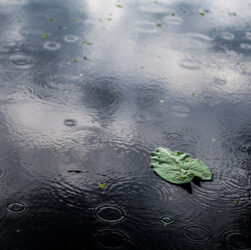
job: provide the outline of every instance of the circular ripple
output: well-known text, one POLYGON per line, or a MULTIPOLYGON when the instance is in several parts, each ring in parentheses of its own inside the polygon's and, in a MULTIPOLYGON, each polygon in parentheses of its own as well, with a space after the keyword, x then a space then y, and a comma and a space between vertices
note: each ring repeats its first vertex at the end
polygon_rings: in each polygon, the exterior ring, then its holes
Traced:
POLYGON ((76 126, 77 122, 76 120, 72 119, 65 119, 64 121, 64 125, 69 127, 76 126))
POLYGON ((234 35, 232 33, 228 32, 223 32, 221 35, 221 37, 225 40, 234 40, 234 35))
POLYGON ((190 226, 185 227, 183 231, 182 232, 183 236, 187 239, 194 242, 204 242, 210 239, 211 235, 211 233, 208 229, 201 226, 194 225, 190 225, 190 226))
POLYGON ((88 108, 96 110, 108 110, 112 111, 118 107, 122 99, 120 93, 113 87, 105 87, 93 86, 91 87, 87 86, 85 90, 85 96, 83 100, 84 103, 87 107, 88 108))
POLYGON ((167 137, 169 138, 167 139, 175 140, 179 138, 180 138, 181 135, 177 133, 173 132, 169 133, 168 133, 167 137))
POLYGON ((119 230, 108 229, 105 229, 98 231, 94 238, 96 244, 103 249, 126 249, 130 243, 130 238, 128 234, 124 232, 119 230))
POLYGON ((247 50, 250 50, 251 48, 251 44, 243 43, 241 45, 240 43, 240 48, 247 50))
POLYGON ((79 41, 79 37, 74 35, 66 35, 64 38, 65 41, 69 43, 73 43, 77 41, 78 39, 79 41))
POLYGON ((45 49, 50 50, 58 50, 61 46, 59 43, 50 41, 46 41, 48 42, 45 42, 43 46, 44 46, 45 49))
POLYGON ((250 250, 251 248, 251 242, 249 237, 248 234, 241 232, 232 231, 228 231, 224 233, 223 232, 222 239, 231 249, 238 250, 243 250, 241 249, 250 250))
POLYGON ((167 224, 167 225, 171 224, 175 222, 175 219, 170 216, 164 216, 159 219, 162 224, 167 224))
POLYGON ((31 223, 34 223, 36 225, 42 225, 48 227, 53 226, 58 223, 57 216, 55 212, 53 211, 37 211, 39 212, 32 213, 30 216, 31 223))
POLYGON ((8 212, 17 214, 25 212, 27 209, 26 205, 22 203, 18 202, 10 202, 12 203, 8 203, 3 206, 7 209, 8 212))
POLYGON ((34 65, 34 59, 32 57, 21 55, 15 55, 11 57, 10 58, 10 62, 17 68, 24 69, 28 69, 33 67, 34 65))
POLYGON ((221 86, 225 85, 227 81, 223 79, 219 78, 215 78, 214 82, 215 84, 216 85, 221 86))
POLYGON ((100 221, 110 223, 117 223, 121 222, 125 219, 126 213, 126 211, 122 208, 116 205, 110 204, 104 204, 97 206, 95 209, 95 215, 100 221))

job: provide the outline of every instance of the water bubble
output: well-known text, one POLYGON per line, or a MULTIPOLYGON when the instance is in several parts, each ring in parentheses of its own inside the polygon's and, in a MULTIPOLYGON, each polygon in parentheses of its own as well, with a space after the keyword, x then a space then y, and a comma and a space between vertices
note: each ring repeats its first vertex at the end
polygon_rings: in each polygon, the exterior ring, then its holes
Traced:
POLYGON ((28 69, 33 67, 34 65, 34 59, 32 57, 26 56, 19 54, 21 55, 15 55, 10 57, 10 62, 17 68, 24 69, 28 69))
POLYGON ((185 227, 182 233, 183 233, 184 237, 191 241, 198 242, 202 242, 206 241, 210 239, 211 235, 210 231, 206 228, 201 226, 194 225, 190 225, 190 226, 185 227))
POLYGON ((104 204, 97 206, 95 209, 95 215, 100 221, 110 223, 117 223, 121 222, 125 219, 126 213, 126 211, 122 208, 116 205, 110 204, 104 204))
POLYGON ((45 49, 50 50, 58 50, 61 46, 59 43, 50 41, 46 41, 48 42, 45 42, 43 46, 44 46, 45 49))

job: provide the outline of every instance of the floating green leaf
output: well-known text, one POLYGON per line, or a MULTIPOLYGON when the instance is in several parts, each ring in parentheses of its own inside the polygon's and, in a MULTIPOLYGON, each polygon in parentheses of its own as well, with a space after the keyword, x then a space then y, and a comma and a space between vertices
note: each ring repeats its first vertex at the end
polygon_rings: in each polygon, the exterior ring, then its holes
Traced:
POLYGON ((204 12, 200 12, 198 13, 202 16, 205 16, 205 13, 204 12))
POLYGON ((55 19, 53 18, 52 18, 47 19, 51 22, 55 19))
POLYGON ((98 186, 98 188, 103 188, 101 189, 105 188, 106 184, 102 183, 101 182, 98 186))
POLYGON ((75 58, 74 57, 73 62, 77 62, 79 61, 75 58))
POLYGON ((79 21, 79 18, 74 18, 74 22, 75 20, 76 22, 79 21))
POLYGON ((16 230, 17 234, 18 233, 22 231, 19 229, 16 230))
POLYGON ((41 37, 43 39, 44 39, 48 38, 49 34, 48 33, 44 33, 41 37))
POLYGON ((174 16, 175 16, 175 13, 173 11, 171 15, 174 16))
POLYGON ((197 96, 197 94, 196 93, 192 93, 192 96, 197 96))
POLYGON ((188 154, 179 152, 177 151, 173 151, 167 148, 163 148, 159 147, 152 154, 151 158, 151 162, 153 166, 154 171, 161 177, 167 181, 172 183, 179 184, 184 184, 192 181, 195 176, 200 178, 203 180, 212 180, 212 174, 208 167, 200 161, 196 159, 191 158, 188 154))
POLYGON ((83 41, 82 43, 86 45, 92 45, 92 43, 87 41, 83 41))
POLYGON ((121 8, 123 8, 123 6, 119 4, 117 4, 116 7, 121 8))
POLYGON ((155 26, 159 27, 162 27, 162 24, 158 24, 155 26))

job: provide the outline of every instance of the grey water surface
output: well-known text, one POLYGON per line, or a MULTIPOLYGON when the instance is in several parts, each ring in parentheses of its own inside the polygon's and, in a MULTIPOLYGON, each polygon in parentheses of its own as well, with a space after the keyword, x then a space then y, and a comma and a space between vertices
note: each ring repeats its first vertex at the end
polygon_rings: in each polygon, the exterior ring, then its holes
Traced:
POLYGON ((206 249, 251 250, 251 54, 251 0, 211 0, 207 1, 191 0, 136 0, 0 0, 0 250, 75 249, 126 249, 163 250, 206 249), (166 182, 154 173, 150 164, 150 155, 155 148, 161 146, 185 152, 203 161, 213 172, 213 180, 209 182, 193 182, 189 185, 179 186, 166 182))

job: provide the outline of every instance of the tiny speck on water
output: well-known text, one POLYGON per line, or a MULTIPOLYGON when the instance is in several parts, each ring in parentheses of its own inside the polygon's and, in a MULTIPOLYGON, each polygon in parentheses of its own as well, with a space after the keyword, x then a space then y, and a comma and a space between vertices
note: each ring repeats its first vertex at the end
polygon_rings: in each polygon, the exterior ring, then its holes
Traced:
POLYGON ((112 21, 112 18, 107 18, 108 21, 112 21))
POLYGON ((144 69, 144 66, 141 66, 141 69, 144 69))
POLYGON ((79 18, 74 18, 74 22, 75 20, 76 22, 79 21, 79 18))
POLYGON ((162 27, 162 24, 157 24, 157 27, 162 27))
POLYGON ((216 138, 215 140, 214 138, 210 141, 215 142, 216 142, 216 138))
POLYGON ((177 15, 173 12, 170 14, 173 16, 177 15))
POLYGON ((200 12, 198 13, 202 16, 205 16, 205 13, 204 12, 200 12))
POLYGON ((51 22, 55 19, 53 18, 52 18, 47 19, 51 22))
POLYGON ((75 63, 78 62, 78 61, 75 57, 72 61, 75 63))

